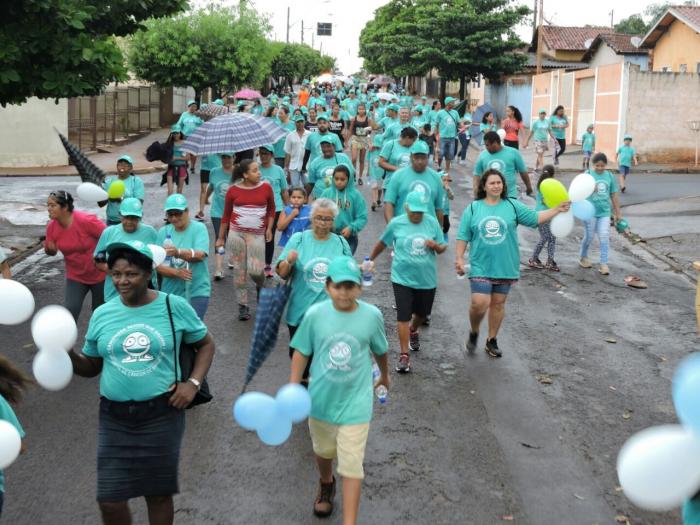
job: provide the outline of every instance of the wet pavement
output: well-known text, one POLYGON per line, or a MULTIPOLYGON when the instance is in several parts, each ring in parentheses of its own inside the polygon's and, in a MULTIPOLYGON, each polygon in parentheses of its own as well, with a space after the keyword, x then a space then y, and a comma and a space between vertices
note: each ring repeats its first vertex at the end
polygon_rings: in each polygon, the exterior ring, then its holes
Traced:
MULTIPOLYGON (((460 214, 469 201, 469 178, 463 166, 453 174, 456 199, 452 205, 451 248, 439 257, 440 281, 432 325, 422 331, 421 351, 412 355, 414 374, 396 377, 386 405, 376 408, 367 449, 360 523, 413 524, 608 524, 625 515, 631 524, 677 524, 680 513, 647 513, 633 507, 619 491, 614 462, 620 446, 633 433, 648 426, 675 421, 669 380, 679 360, 698 347, 692 283, 657 260, 641 256, 622 236, 612 233, 610 277, 576 265, 582 229, 577 223, 573 233, 557 246, 558 273, 523 268, 522 278, 509 297, 506 318, 499 340, 505 357, 491 360, 480 347, 472 357, 462 347, 467 332, 468 280, 458 280, 453 272, 454 240, 460 214), (636 273, 650 285, 646 291, 625 287, 623 277, 636 273)), ((181 493, 175 500, 177 524, 273 523, 278 524, 341 523, 341 503, 330 520, 316 520, 310 513, 318 479, 306 427, 296 424, 290 441, 278 448, 267 447, 232 422, 231 406, 242 385, 253 323, 238 323, 230 272, 225 281, 214 283, 207 323, 217 342, 217 355, 209 378, 215 401, 189 412, 181 462, 181 493)), ((100 522, 94 499, 98 380, 75 378, 65 390, 54 394, 34 387, 17 412, 27 432, 28 452, 6 471, 5 521, 14 524, 94 524, 100 522)), ((47 217, 41 206, 49 190, 75 188, 79 178, 0 179, 0 193, 16 204, 1 215, 9 222, 20 219, 40 233, 47 217)), ((14 266, 17 278, 32 288, 39 306, 63 301, 62 261, 36 253, 14 266)), ((386 253, 377 262, 377 278, 363 298, 377 305, 385 315, 393 365, 398 349, 389 278, 389 260, 386 253)), ((251 389, 274 393, 289 377, 288 338, 283 328, 276 350, 253 381, 251 389)), ((29 371, 34 352, 28 323, 15 327, 1 327, 4 354, 29 371)), ((672 187, 685 194, 686 176, 665 175, 645 183, 641 176, 622 200, 637 204, 646 186, 652 196, 672 187)), ((165 195, 157 174, 143 176, 146 186, 145 221, 158 227, 162 222, 161 204, 165 195)), ((369 224, 361 234, 357 257, 367 254, 385 226, 381 212, 371 213, 369 224)), ((521 227, 521 262, 526 262, 539 234, 521 227)), ((145 504, 134 501, 135 523, 146 523, 145 504)), ((89 311, 86 303, 79 326, 84 335, 89 311)), ((191 202, 196 199, 198 183, 185 190, 191 202)), ((15 228, 4 228, 0 242, 15 228)), ((360 187, 368 198, 368 185, 360 187)))

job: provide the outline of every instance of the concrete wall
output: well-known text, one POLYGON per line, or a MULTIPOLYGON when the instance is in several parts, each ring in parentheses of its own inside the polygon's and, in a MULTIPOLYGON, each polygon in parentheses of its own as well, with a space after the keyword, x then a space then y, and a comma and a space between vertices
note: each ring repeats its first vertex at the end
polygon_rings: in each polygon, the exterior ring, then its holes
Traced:
POLYGON ((24 105, 9 105, 4 108, 0 107, 0 145, 0 167, 21 167, 54 166, 66 165, 69 161, 65 150, 56 133, 55 128, 65 136, 68 136, 68 99, 60 99, 58 104, 51 100, 41 100, 37 98, 30 98, 24 105))
POLYGON ((662 71, 664 67, 668 67, 670 72, 680 72, 680 64, 686 64, 688 73, 696 73, 700 59, 700 35, 694 31, 684 23, 676 20, 671 25, 667 31, 658 40, 653 50, 653 71, 662 71))
POLYGON ((633 143, 641 157, 651 162, 681 162, 694 161, 695 135, 688 127, 688 121, 695 120, 700 121, 700 75, 656 72, 642 72, 633 66, 628 68, 629 84, 625 115, 626 131, 634 137, 633 143))
POLYGON ((172 110, 174 114, 179 115, 187 110, 186 101, 195 98, 195 90, 191 87, 184 88, 176 87, 173 90, 173 105, 172 110))
POLYGON ((593 68, 604 65, 618 63, 623 61, 623 56, 618 54, 604 42, 601 42, 589 62, 589 67, 593 68))

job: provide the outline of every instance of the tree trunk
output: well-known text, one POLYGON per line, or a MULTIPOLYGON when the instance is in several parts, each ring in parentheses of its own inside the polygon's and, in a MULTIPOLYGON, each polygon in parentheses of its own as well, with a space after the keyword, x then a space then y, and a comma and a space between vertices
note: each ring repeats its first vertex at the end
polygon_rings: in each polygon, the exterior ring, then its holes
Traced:
POLYGON ((441 76, 440 80, 439 91, 439 99, 443 102, 446 96, 446 86, 447 80, 441 76))
POLYGON ((466 87, 466 81, 463 75, 460 79, 459 95, 459 99, 460 101, 465 99, 466 87))

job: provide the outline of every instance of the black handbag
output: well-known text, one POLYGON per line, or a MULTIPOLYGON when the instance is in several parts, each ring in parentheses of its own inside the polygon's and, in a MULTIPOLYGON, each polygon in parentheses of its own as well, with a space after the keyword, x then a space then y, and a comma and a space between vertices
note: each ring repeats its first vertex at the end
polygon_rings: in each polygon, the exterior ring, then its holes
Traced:
MULTIPOLYGON (((179 352, 179 359, 174 359, 175 367, 175 382, 186 382, 190 376, 194 366, 197 353, 197 349, 193 345, 185 343, 184 338, 180 345, 179 352), (178 365, 180 370, 180 374, 178 374, 178 365)), ((185 407, 189 409, 197 405, 206 404, 214 398, 210 392, 209 385, 206 378, 203 378, 199 389, 189 406, 185 407)), ((166 302, 173 340, 174 344, 177 341, 174 323, 169 298, 169 293, 166 296, 166 302)))

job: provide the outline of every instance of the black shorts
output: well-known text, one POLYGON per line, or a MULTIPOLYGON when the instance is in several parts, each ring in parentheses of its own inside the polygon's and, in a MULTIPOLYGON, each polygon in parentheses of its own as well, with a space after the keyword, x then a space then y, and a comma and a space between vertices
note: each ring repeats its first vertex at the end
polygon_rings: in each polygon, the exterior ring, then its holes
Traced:
POLYGON ((207 184, 209 183, 210 175, 210 170, 200 170, 200 183, 203 184, 207 184))
POLYGON ((397 315, 397 322, 409 322, 414 314, 423 319, 430 315, 436 291, 436 289, 416 289, 392 282, 394 292, 397 315))

